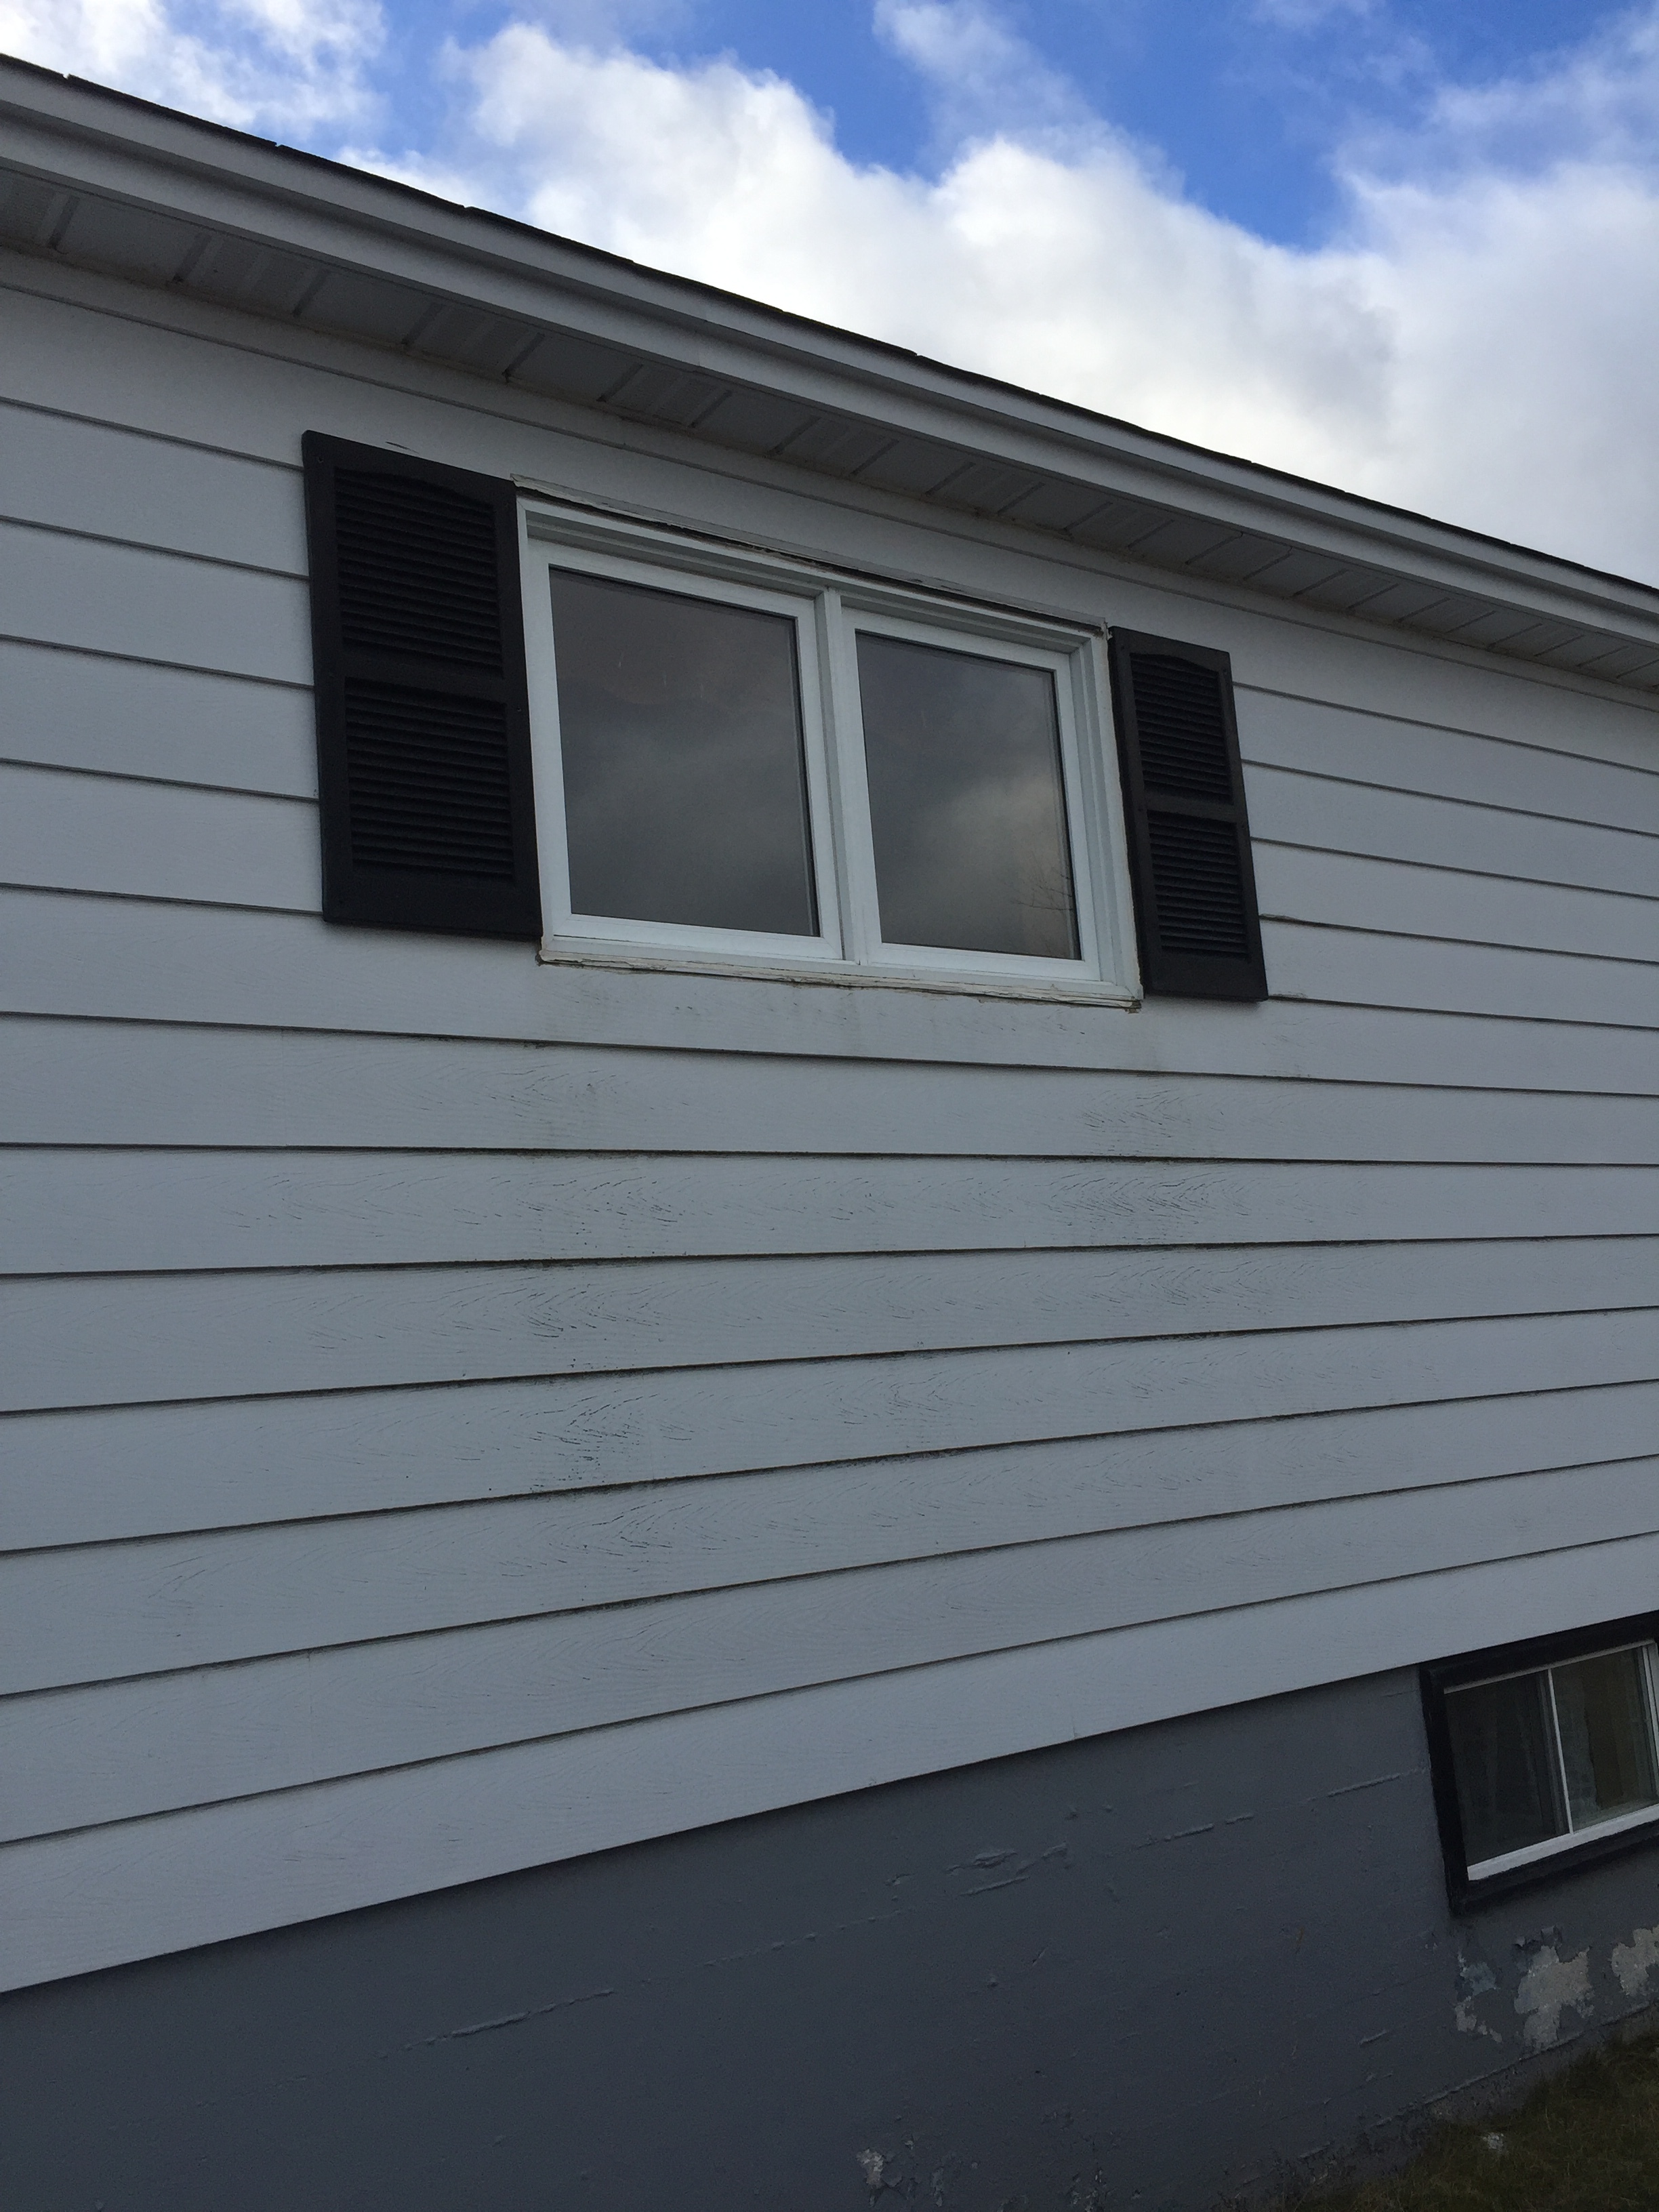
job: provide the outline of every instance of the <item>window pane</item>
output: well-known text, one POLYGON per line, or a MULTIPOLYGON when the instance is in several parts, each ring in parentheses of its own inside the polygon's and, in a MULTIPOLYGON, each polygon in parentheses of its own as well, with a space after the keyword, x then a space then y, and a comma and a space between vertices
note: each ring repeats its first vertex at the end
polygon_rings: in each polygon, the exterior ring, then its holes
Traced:
POLYGON ((573 908, 579 914, 801 936, 817 935, 794 624, 785 617, 623 583, 550 572, 573 908))
POLYGON ((1659 1802, 1640 1652, 1633 1650, 1598 1656, 1553 1669, 1562 1750, 1572 1824, 1577 1829, 1659 1802))
POLYGON ((1472 1864, 1567 1832, 1548 1711, 1547 1677, 1540 1672, 1448 1692, 1446 1708, 1468 1860, 1472 1864))
POLYGON ((1079 957, 1054 679, 1047 671, 860 632, 858 659, 882 931, 885 942, 1061 958, 1079 957))

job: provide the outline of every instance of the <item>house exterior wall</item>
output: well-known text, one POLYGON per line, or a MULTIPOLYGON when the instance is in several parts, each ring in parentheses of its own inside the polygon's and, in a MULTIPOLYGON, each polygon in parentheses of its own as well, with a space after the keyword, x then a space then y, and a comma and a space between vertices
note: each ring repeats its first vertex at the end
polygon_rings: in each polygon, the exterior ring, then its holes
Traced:
POLYGON ((30 2211, 316 2212, 860 2212, 873 2204, 1002 2212, 1200 2212, 1329 2172, 1362 2141, 1371 2157, 1395 2156, 1431 2100, 1515 2093, 1577 2044, 1639 2011, 1654 1980, 1659 1871, 1652 1857, 1620 1861, 1454 1924, 1446 1910, 1413 1674, 1389 1674, 1058 1747, 27 1991, 0 2002, 0 2197, 30 2211))
POLYGON ((372 349, 19 256, 6 262, 0 942, 4 1328, 4 1982, 22 1986, 1054 1744, 1338 1682, 1649 1607, 1659 1552, 1656 1474, 1659 715, 1609 686, 1147 570, 1045 537, 736 456, 372 349), (1261 1008, 1153 1001, 1133 1012, 975 994, 538 963, 529 948, 329 929, 320 921, 299 441, 304 429, 383 443, 584 500, 961 594, 1224 647, 1233 657, 1272 1000, 1261 1008))

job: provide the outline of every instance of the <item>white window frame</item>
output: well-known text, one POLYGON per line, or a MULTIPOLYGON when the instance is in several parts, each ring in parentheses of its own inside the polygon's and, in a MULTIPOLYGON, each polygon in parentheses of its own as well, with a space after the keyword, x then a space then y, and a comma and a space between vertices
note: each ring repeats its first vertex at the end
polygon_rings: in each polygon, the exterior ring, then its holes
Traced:
POLYGON ((544 920, 543 960, 797 976, 1133 1005, 1140 999, 1122 811, 1113 753, 1103 631, 832 571, 795 559, 532 498, 520 501, 523 596, 544 920), (781 616, 794 623, 809 823, 820 934, 806 938, 577 915, 572 904, 549 571, 557 568, 781 616), (1075 960, 889 945, 881 937, 855 655, 860 629, 1042 668, 1054 676, 1079 957, 1075 960))
POLYGON ((1642 1655, 1641 1676, 1650 1748, 1659 1769, 1659 1651, 1650 1638, 1565 1653, 1559 1658, 1525 1667, 1502 1669, 1455 1684, 1444 1693, 1449 1697, 1506 1680, 1545 1677, 1552 1743, 1568 1827, 1561 1835, 1466 1865, 1466 1878, 1472 1883, 1559 1856, 1593 1839, 1615 1836, 1659 1821, 1659 1803, 1577 1828, 1573 1825, 1553 1680, 1554 1669, 1636 1650, 1642 1655))

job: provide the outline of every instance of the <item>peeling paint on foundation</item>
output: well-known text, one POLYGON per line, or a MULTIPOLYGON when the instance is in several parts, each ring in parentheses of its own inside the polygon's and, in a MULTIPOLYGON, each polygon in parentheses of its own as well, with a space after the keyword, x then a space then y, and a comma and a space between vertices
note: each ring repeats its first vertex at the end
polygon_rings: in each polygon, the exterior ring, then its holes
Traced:
POLYGON ((1501 2045, 1503 2038, 1475 2016, 1472 2001, 1466 1998, 1459 2001, 1454 2009, 1454 2020, 1459 2033, 1484 2037, 1501 2045))
POLYGON ((1611 1951, 1611 1965, 1615 1978, 1626 1998, 1639 1999, 1648 1996, 1650 1978, 1659 1961, 1659 1926, 1634 1929, 1629 1943, 1615 1943, 1611 1951))
POLYGON ((1490 1964, 1483 1958, 1464 1954, 1459 1958, 1459 1978, 1468 1999, 1495 1991, 1498 1986, 1497 1977, 1490 1964))
POLYGON ((1476 2015, 1475 2000, 1498 1991, 1498 1978, 1486 1959, 1461 1951, 1459 1960, 1459 1980, 1463 1993, 1454 2008, 1454 2020, 1458 2033, 1485 2038, 1501 2045, 1504 2039, 1498 2031, 1476 2015))
POLYGON ((1514 2008, 1522 2021, 1523 2037, 1529 2051, 1547 2050, 1560 2039, 1562 2014, 1568 2008, 1577 2011, 1582 2019, 1589 2019, 1594 2012, 1588 1948, 1564 1961, 1553 1942, 1538 1947, 1517 1987, 1514 2008))

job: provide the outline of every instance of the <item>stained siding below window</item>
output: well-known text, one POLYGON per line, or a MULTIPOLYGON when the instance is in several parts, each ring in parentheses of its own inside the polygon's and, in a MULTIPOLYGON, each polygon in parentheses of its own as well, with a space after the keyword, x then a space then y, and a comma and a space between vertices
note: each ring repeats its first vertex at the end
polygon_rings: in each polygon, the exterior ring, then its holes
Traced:
POLYGON ((1163 1160, 603 1152, 522 1152, 82 1148, 70 1146, 0 1152, 0 1209, 15 1272, 82 1274, 250 1267, 337 1267, 658 1260, 672 1223, 677 1262, 802 1255, 878 1255, 1104 1253, 1115 1249, 1504 1239, 1523 1224, 1529 1239, 1632 1237, 1659 1226, 1659 1167, 1163 1160))
POLYGON ((0 1323, 12 1352, 0 1399, 5 1411, 602 1372, 1118 1340, 1648 1306, 1659 1278, 1659 1237, 1495 1239, 1434 1246, 1189 1246, 1158 1251, 816 1256, 336 1271, 261 1269, 244 1273, 15 1279, 0 1291, 0 1323))
POLYGON ((543 1147, 551 1129, 562 1147, 647 1150, 665 1141, 665 1113, 677 1146, 711 1152, 906 1153, 925 1109, 932 1154, 1654 1163, 1659 1036, 1550 1020, 1460 1022, 1427 1012, 1277 1002, 1259 1031, 1218 1030, 1207 1070, 1202 1031, 1141 1017, 1133 1030, 1077 1037, 1034 1007, 1030 1053, 1114 1054, 1140 1066, 1019 1066, 1018 1028, 994 1000, 942 1008, 923 994, 893 991, 865 1012, 877 1058, 848 1055, 847 994, 758 987, 802 1031, 796 1051, 777 1051, 778 1025, 726 981, 641 976, 635 1004, 610 975, 572 978, 568 999, 536 975, 497 976, 457 940, 434 940, 427 992, 416 960, 396 958, 383 939, 368 960, 313 923, 217 908, 207 938, 196 909, 141 902, 0 890, 0 937, 10 953, 18 1012, 58 1016, 13 1024, 0 1080, 11 1130, 36 1142, 166 1143, 543 1147), (506 1042, 515 1011, 528 1027, 600 1028, 615 1004, 618 1045, 506 1042), (119 1064, 125 1084, 106 1096, 75 1087, 73 1071, 119 1064), (725 1054, 705 1047, 729 1005, 738 1039, 725 1054), (983 1017, 987 1065, 963 1066, 976 1012, 983 1017), (684 1038, 684 1049, 652 1050, 638 1034, 653 1029, 684 1038), (457 1039, 465 1024, 495 1032, 489 1042, 457 1039), (907 1016, 916 1050, 901 1057, 907 1016))
MULTIPOLYGON (((1659 1540, 1651 1444, 1659 1394, 1659 1012, 1654 952, 1659 715, 1632 700, 1077 567, 969 524, 904 522, 859 490, 684 471, 647 431, 592 446, 443 398, 438 372, 385 360, 371 388, 331 342, 225 320, 242 351, 17 295, 15 399, 108 415, 102 427, 3 406, 18 521, 0 530, 12 628, 0 825, 0 1182, 9 1398, 0 1434, 0 1614, 19 1632, 0 1723, 10 1983, 58 1975, 878 1781, 1619 1613, 1650 1601, 1659 1540), (1232 651, 1275 1000, 1259 1010, 1164 1004, 1130 1016, 1056 1004, 542 968, 522 949, 325 930, 318 902, 296 447, 310 425, 504 473, 523 467, 866 559, 873 527, 896 566, 1079 611, 1109 592, 1138 627, 1213 637, 1232 651)), ((86 302, 126 295, 63 275, 86 302)))

